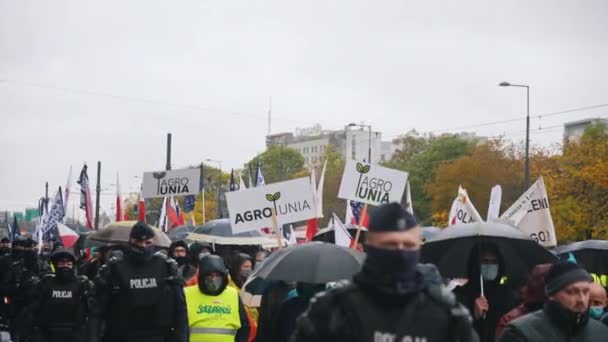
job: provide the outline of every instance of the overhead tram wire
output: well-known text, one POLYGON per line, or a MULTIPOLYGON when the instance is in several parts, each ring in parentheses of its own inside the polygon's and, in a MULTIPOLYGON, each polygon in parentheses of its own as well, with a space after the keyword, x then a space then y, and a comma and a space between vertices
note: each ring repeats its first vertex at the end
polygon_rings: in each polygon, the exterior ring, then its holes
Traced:
MULTIPOLYGON (((447 128, 422 132, 420 133, 421 135, 442 133, 451 131, 460 130, 464 130, 473 128, 489 126, 521 121, 525 121, 525 117, 518 118, 514 118, 483 123, 451 127, 452 128, 447 128)), ((535 115, 531 115, 531 117, 541 119, 545 117, 571 113, 585 110, 601 108, 608 107, 608 103, 591 106, 581 107, 567 110, 535 115)), ((394 138, 398 138, 400 136, 405 134, 405 132, 401 133, 394 133, 394 138)))

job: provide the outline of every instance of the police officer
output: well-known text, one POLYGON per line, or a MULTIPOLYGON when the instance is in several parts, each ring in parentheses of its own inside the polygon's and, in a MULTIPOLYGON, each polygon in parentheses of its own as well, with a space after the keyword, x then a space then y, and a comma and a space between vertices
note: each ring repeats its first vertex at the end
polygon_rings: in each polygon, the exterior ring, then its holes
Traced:
POLYGON ((246 314, 238 293, 234 288, 228 286, 228 272, 222 258, 216 255, 206 255, 200 260, 198 285, 189 286, 185 290, 190 330, 190 342, 246 342, 249 334, 249 326, 246 314))
POLYGON ((29 332, 33 334, 33 341, 40 342, 72 342, 97 341, 97 319, 96 310, 98 306, 94 303, 93 283, 83 276, 76 276, 74 268, 76 260, 73 254, 65 249, 58 249, 50 255, 50 262, 54 265, 55 273, 46 274, 36 283, 35 294, 27 308, 27 316, 31 321, 28 332, 23 332, 20 336, 27 336, 29 332))
POLYGON ((113 256, 101 267, 96 283, 101 312, 101 318, 105 323, 104 341, 113 342, 187 342, 187 316, 183 291, 183 281, 179 276, 176 262, 160 253, 155 253, 154 230, 143 222, 137 222, 131 230, 128 247, 123 258, 113 256))
POLYGON ((188 254, 188 246, 184 240, 179 240, 171 243, 168 253, 170 257, 174 259, 177 262, 180 275, 186 282, 191 279, 195 275, 196 271, 196 267, 191 258, 188 254))
POLYGON ((477 336, 472 327, 472 320, 467 310, 455 301, 454 296, 444 287, 441 277, 433 265, 418 264, 421 241, 421 232, 413 216, 397 203, 384 204, 371 213, 365 245, 367 256, 361 271, 354 276, 353 282, 342 282, 335 288, 319 295, 312 299, 309 309, 300 318, 293 338, 296 342, 313 341, 424 341, 428 342, 447 341, 478 341, 477 336))
POLYGON ((0 257, 7 256, 5 255, 10 255, 11 251, 11 242, 9 238, 5 237, 0 240, 0 257))
POLYGON ((14 340, 19 341, 19 332, 27 330, 27 320, 24 315, 24 311, 30 298, 34 297, 35 285, 38 280, 38 262, 37 253, 35 249, 36 244, 31 237, 23 236, 19 236, 14 239, 12 253, 13 257, 13 261, 7 274, 8 282, 6 290, 6 300, 9 304, 9 316, 11 332, 14 340))

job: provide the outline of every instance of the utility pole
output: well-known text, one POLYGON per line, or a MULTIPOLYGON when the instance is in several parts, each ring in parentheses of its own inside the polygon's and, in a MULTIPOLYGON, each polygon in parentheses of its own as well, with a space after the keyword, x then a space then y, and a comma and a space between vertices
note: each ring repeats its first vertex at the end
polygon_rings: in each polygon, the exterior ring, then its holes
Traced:
POLYGON ((171 170, 171 147, 172 135, 173 134, 169 133, 167 135, 167 140, 166 159, 166 170, 171 170))

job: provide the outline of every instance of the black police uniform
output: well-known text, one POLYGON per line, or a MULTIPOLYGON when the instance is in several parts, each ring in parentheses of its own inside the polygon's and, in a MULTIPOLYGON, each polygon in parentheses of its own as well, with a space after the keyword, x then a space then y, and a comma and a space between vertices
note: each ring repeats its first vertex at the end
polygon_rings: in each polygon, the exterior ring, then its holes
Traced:
POLYGON ((472 342, 479 341, 472 327, 472 320, 467 309, 456 302, 454 297, 441 283, 441 278, 434 266, 420 264, 417 268, 421 278, 422 290, 407 297, 395 297, 362 289, 356 282, 347 281, 341 282, 333 289, 318 295, 312 300, 308 310, 299 320, 293 342, 314 341, 347 341, 351 342, 386 341, 423 341, 427 342, 446 341, 472 342))
MULTIPOLYGON (((299 319, 292 341, 297 342, 330 341, 341 342, 445 342, 449 341, 468 342, 477 342, 478 338, 472 327, 472 319, 467 309, 456 301, 452 293, 446 289, 435 266, 424 264, 418 264, 419 251, 406 249, 387 249, 366 245, 367 258, 361 270, 352 281, 342 282, 338 287, 318 295, 312 299, 309 308, 299 319)), ((381 206, 370 214, 369 232, 403 231, 417 227, 415 220, 398 202, 381 206)))
POLYGON ((54 274, 48 274, 43 276, 36 285, 36 295, 28 309, 31 313, 33 340, 41 342, 95 342, 98 334, 97 329, 96 311, 93 283, 83 276, 75 276, 69 279, 60 279, 54 274))
POLYGON ((142 341, 154 342, 177 341, 186 341, 188 335, 187 330, 187 316, 183 290, 183 282, 179 276, 176 262, 158 252, 143 263, 132 260, 128 255, 123 258, 112 257, 100 270, 96 283, 102 318, 105 322, 105 328, 104 341, 113 342, 129 342, 142 341))

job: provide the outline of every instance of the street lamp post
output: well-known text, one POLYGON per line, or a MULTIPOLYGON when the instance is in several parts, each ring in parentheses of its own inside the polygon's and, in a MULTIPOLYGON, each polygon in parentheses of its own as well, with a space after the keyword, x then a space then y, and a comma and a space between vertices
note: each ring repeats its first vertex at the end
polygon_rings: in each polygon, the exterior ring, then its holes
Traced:
POLYGON ((529 175, 529 153, 530 131, 530 89, 529 85, 510 84, 509 82, 501 82, 498 86, 507 87, 515 87, 526 88, 527 107, 526 124, 525 154, 524 184, 524 190, 528 189, 530 184, 529 175))
POLYGON ((372 129, 371 125, 368 125, 351 123, 346 127, 358 127, 367 128, 369 133, 368 148, 368 160, 367 162, 371 164, 372 162, 371 156, 372 154, 372 129))
POLYGON ((221 218, 221 214, 220 197, 221 180, 222 166, 221 161, 217 160, 210 159, 206 159, 207 162, 214 162, 219 164, 218 180, 217 185, 217 218, 221 218))

